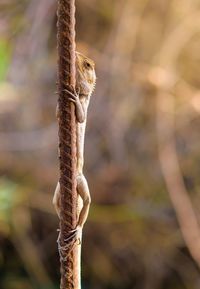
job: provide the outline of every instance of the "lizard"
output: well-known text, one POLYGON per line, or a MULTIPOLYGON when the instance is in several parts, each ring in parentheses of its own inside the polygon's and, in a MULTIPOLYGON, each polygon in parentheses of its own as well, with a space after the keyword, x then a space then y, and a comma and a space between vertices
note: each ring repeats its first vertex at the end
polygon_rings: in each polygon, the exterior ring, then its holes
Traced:
MULTIPOLYGON (((72 234, 69 238, 76 236, 77 240, 79 240, 79 245, 81 242, 81 235, 83 226, 86 221, 88 216, 91 199, 90 193, 87 181, 83 173, 84 157, 84 145, 85 133, 87 118, 87 112, 90 100, 91 95, 94 90, 96 82, 95 64, 93 60, 76 51, 76 59, 75 63, 76 67, 76 84, 75 89, 72 89, 73 92, 66 90, 70 96, 69 99, 75 106, 76 128, 76 152, 77 156, 76 171, 77 193, 81 198, 83 202, 82 208, 80 211, 76 228, 69 232, 72 234)), ((60 216, 60 185, 58 181, 55 191, 53 199, 53 204, 57 213, 58 217, 60 216)), ((56 114, 57 119, 59 119, 59 111, 57 105, 56 114)))

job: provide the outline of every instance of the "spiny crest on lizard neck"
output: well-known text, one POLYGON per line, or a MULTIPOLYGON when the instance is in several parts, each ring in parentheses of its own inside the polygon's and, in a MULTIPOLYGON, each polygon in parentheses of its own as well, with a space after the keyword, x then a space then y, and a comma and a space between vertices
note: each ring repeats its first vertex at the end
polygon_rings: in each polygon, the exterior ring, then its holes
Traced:
POLYGON ((80 91, 80 94, 84 95, 88 95, 92 93, 95 87, 96 81, 95 65, 94 61, 90 59, 82 54, 78 52, 76 52, 76 85, 77 91, 80 91))

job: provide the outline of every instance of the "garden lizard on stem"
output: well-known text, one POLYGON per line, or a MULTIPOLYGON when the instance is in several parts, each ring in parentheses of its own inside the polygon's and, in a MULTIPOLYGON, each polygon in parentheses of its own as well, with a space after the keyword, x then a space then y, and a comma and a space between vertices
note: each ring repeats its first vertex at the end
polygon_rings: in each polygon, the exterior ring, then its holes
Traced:
MULTIPOLYGON (((79 214, 76 228, 70 232, 71 234, 69 238, 70 239, 74 237, 81 243, 81 238, 82 230, 83 226, 87 219, 88 214, 91 200, 89 189, 86 178, 83 174, 84 154, 84 144, 85 132, 87 117, 87 111, 90 100, 91 95, 95 87, 96 79, 95 68, 94 62, 90 59, 80 53, 76 52, 76 88, 74 89, 66 90, 70 96, 69 100, 74 103, 75 107, 76 123, 76 146, 77 162, 76 166, 77 172, 76 180, 77 182, 77 190, 78 196, 80 196, 83 202, 83 204, 79 214)), ((53 203, 57 213, 60 217, 60 185, 58 181, 56 188, 53 199, 53 203)), ((55 112, 58 119, 59 119, 58 107, 55 112)))

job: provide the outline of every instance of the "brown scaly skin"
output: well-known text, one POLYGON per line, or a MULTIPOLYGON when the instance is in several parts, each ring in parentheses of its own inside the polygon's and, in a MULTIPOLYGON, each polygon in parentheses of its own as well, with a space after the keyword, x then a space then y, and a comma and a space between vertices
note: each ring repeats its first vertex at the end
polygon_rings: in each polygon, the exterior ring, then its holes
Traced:
MULTIPOLYGON (((86 222, 89 210, 91 199, 87 181, 83 174, 84 155, 84 146, 85 130, 87 118, 87 111, 90 100, 90 97, 95 87, 96 79, 95 69, 94 68, 95 66, 93 61, 80 53, 76 52, 76 88, 73 93, 69 91, 70 96, 69 100, 73 102, 75 106, 76 121, 76 128, 77 136, 76 134, 77 144, 77 194, 81 197, 83 201, 83 205, 79 215, 78 221, 76 229, 72 231, 72 235, 76 235, 77 239, 81 240, 81 234, 84 223, 86 222)), ((58 181, 54 195, 53 199, 53 203, 57 213, 59 217, 60 214, 60 185, 58 181)), ((59 119, 58 108, 56 114, 59 119)))

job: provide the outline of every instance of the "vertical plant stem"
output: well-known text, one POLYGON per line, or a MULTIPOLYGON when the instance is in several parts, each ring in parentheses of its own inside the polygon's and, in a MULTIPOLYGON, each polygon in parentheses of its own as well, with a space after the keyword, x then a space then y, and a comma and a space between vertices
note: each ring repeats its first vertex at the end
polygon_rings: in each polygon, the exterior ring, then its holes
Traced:
POLYGON ((68 99, 69 96, 67 92, 71 87, 75 87, 75 0, 58 0, 58 22, 57 26, 58 30, 57 34, 58 56, 58 89, 59 97, 58 101, 59 111, 59 129, 60 171, 61 208, 60 225, 60 232, 58 242, 61 266, 61 283, 60 288, 65 289, 78 288, 77 257, 77 249, 76 242, 73 238, 69 240, 70 232, 71 230, 75 229, 77 222, 77 204, 76 181, 76 131, 74 107, 73 106, 68 99))

